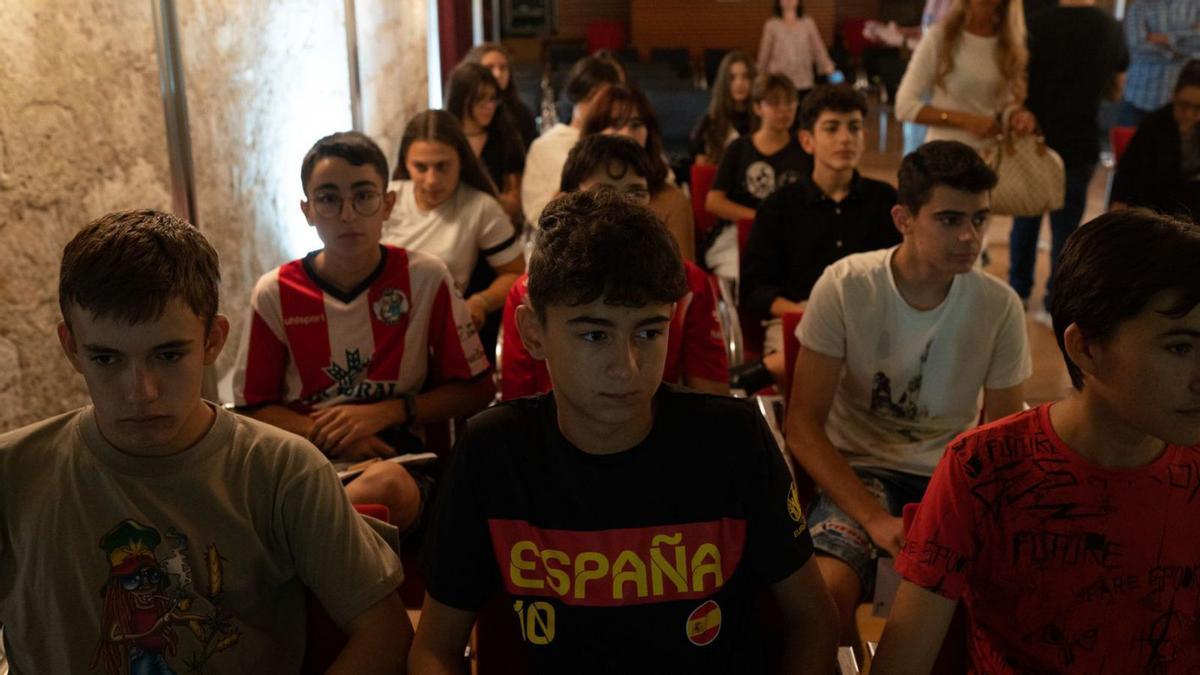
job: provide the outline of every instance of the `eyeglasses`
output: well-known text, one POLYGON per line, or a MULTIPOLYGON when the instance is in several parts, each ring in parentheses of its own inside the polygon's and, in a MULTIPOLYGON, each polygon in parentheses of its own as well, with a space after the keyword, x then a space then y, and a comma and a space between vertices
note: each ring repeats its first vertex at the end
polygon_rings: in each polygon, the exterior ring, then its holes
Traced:
POLYGON ((147 567, 131 574, 119 576, 119 581, 122 587, 126 590, 131 591, 136 589, 145 582, 155 585, 159 584, 162 580, 162 573, 159 569, 151 567, 147 567))
MULTIPOLYGON (((343 210, 344 200, 340 194, 335 192, 318 192, 312 200, 314 211, 322 218, 333 219, 339 217, 343 210)), ((373 216, 379 211, 382 202, 380 193, 375 191, 363 191, 355 193, 352 197, 352 208, 360 216, 373 216)))
POLYGON ((799 104, 795 98, 782 98, 773 97, 762 100, 762 105, 773 108, 784 108, 795 107, 799 104))

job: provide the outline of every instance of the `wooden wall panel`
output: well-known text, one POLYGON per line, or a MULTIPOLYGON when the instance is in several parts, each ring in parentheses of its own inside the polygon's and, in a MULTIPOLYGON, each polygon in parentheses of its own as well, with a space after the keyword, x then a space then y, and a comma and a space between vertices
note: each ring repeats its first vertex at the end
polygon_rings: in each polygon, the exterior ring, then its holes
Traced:
POLYGON ((557 30, 556 38, 586 38, 586 26, 593 21, 608 21, 613 20, 624 21, 628 25, 631 13, 631 0, 558 0, 556 7, 557 12, 556 21, 557 30))
POLYGON ((772 14, 772 0, 632 0, 631 42, 644 53, 655 47, 687 47, 698 53, 707 48, 739 48, 755 56, 764 21, 772 14))

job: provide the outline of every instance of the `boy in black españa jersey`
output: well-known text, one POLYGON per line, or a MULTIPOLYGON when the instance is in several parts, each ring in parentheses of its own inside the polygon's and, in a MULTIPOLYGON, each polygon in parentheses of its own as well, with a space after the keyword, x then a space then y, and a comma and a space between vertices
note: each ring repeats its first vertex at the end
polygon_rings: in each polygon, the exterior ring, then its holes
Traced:
POLYGON ((733 398, 686 392, 661 383, 672 302, 687 290, 680 255, 667 230, 648 210, 627 202, 610 190, 576 192, 552 202, 542 215, 538 242, 529 266, 529 304, 518 309, 518 324, 528 352, 548 363, 553 393, 504 403, 474 417, 459 445, 436 508, 428 554, 428 593, 410 662, 412 673, 464 672, 463 653, 476 613, 497 590, 509 595, 514 639, 523 639, 534 673, 761 672, 767 669, 760 620, 751 609, 756 592, 767 587, 781 608, 783 672, 831 671, 835 649, 834 608, 813 562, 811 541, 785 461, 763 421, 752 407, 733 398))

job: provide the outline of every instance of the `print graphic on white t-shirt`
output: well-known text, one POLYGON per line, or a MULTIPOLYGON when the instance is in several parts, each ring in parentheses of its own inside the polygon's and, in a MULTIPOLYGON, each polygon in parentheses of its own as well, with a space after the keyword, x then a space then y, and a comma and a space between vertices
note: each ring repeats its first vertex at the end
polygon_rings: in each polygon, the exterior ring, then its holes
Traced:
MULTIPOLYGON (((884 371, 874 373, 870 404, 870 411, 883 420, 890 419, 914 422, 930 417, 928 407, 921 405, 920 398, 924 367, 928 359, 932 343, 930 339, 920 355, 918 372, 910 379, 908 385, 900 395, 898 400, 894 400, 891 388, 891 380, 884 371)), ((908 442, 918 442, 925 439, 919 437, 918 430, 909 425, 902 427, 896 427, 891 430, 908 442)), ((936 434, 941 429, 930 429, 936 434)))

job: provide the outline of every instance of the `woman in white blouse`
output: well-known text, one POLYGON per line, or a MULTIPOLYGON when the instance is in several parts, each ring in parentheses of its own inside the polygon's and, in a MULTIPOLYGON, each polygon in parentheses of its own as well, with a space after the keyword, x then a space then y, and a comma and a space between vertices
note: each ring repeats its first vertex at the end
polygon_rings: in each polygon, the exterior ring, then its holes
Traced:
POLYGON ((1037 127, 1034 115, 1022 107, 1026 92, 1028 58, 1022 0, 953 0, 953 6, 943 19, 928 30, 911 58, 897 93, 895 111, 899 119, 929 126, 925 140, 957 140, 977 148, 1002 131, 1006 114, 1014 132, 1020 134, 1030 133, 1037 127))
POLYGON ((801 0, 777 0, 774 6, 775 16, 765 22, 759 48, 757 67, 758 73, 779 73, 787 75, 795 84, 801 101, 814 85, 814 63, 822 75, 830 75, 837 69, 829 55, 814 21, 804 14, 801 0))

